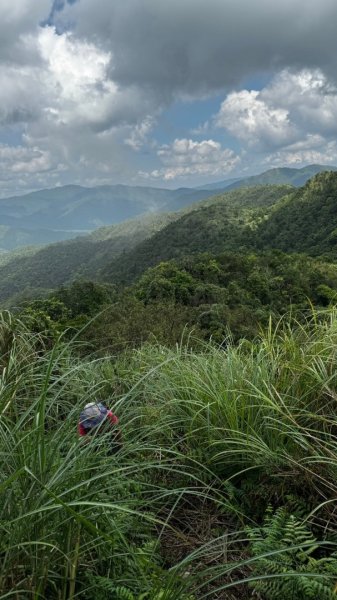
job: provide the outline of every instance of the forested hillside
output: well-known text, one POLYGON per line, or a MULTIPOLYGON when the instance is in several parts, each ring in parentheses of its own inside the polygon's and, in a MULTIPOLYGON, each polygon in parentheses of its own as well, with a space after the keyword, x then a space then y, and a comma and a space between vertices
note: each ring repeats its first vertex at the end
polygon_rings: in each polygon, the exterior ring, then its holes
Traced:
POLYGON ((337 259, 337 173, 333 172, 319 174, 308 182, 304 187, 291 194, 271 211, 268 219, 258 227, 256 242, 258 247, 263 248, 275 247, 286 251, 304 252, 314 256, 322 256, 337 259))
POLYGON ((257 185, 276 184, 287 184, 296 187, 303 186, 307 181, 318 173, 330 170, 336 171, 336 167, 317 165, 313 164, 299 169, 289 168, 284 167, 271 169, 261 174, 238 180, 231 183, 227 186, 226 190, 235 189, 239 187, 249 187, 257 185))
POLYGON ((13 297, 16 303, 19 294, 32 295, 36 290, 51 289, 80 277, 123 285, 127 285, 134 281, 147 269, 163 261, 203 252, 218 253, 224 251, 255 252, 270 249, 280 249, 285 252, 302 252, 331 259, 336 257, 337 203, 337 173, 331 172, 317 175, 302 188, 295 191, 290 186, 257 186, 224 193, 192 205, 179 213, 159 214, 99 230, 91 235, 46 247, 26 254, 4 259, 0 267, 0 297, 2 301, 13 297))
POLYGON ((246 191, 240 190, 205 200, 184 209, 183 213, 154 213, 142 218, 106 228, 100 228, 88 236, 53 245, 40 249, 32 256, 21 255, 12 261, 6 260, 6 265, 0 267, 0 300, 4 300, 27 289, 31 293, 32 289, 52 288, 72 280, 78 276, 120 281, 129 281, 146 268, 161 260, 191 252, 210 250, 218 251, 235 247, 235 243, 240 243, 241 230, 256 219, 260 218, 266 208, 292 189, 286 186, 267 186, 246 191), (161 229, 165 230, 162 237, 157 238, 155 234, 161 229), (148 244, 141 245, 146 238, 151 238, 148 244), (177 228, 168 226, 177 220, 177 228), (137 250, 133 254, 132 249, 137 246, 137 250), (132 263, 136 265, 133 271, 132 263))
POLYGON ((0 261, 0 299, 3 301, 13 296, 13 302, 17 302, 19 298, 38 295, 69 281, 78 276, 96 278, 98 269, 113 258, 130 249, 176 218, 176 214, 154 214, 132 221, 127 221, 121 224, 96 230, 93 234, 76 238, 68 241, 40 248, 17 251, 10 255, 4 255, 0 261))
POLYGON ((133 250, 123 255, 122 260, 115 260, 103 267, 99 273, 101 280, 125 283, 129 283, 139 276, 145 269, 156 264, 162 260, 166 260, 200 252, 220 252, 226 250, 238 250, 253 247, 255 237, 254 232, 261 220, 267 215, 270 208, 293 189, 288 186, 257 186, 253 188, 242 189, 224 193, 203 202, 160 231, 149 239, 140 244, 133 250))
POLYGON ((179 188, 174 190, 148 187, 118 185, 87 188, 76 185, 71 185, 37 191, 21 196, 0 199, 0 250, 8 250, 34 244, 46 244, 72 238, 81 233, 85 234, 98 227, 118 223, 137 216, 158 211, 163 212, 180 210, 196 202, 216 194, 220 191, 266 184, 302 185, 316 173, 326 169, 319 165, 311 165, 301 169, 288 168, 272 169, 253 177, 225 181, 207 185, 201 188, 179 188))
POLYGON ((337 581, 336 461, 336 345, 337 263, 309 256, 309 252, 323 253, 330 228, 336 227, 333 208, 336 196, 337 175, 331 173, 318 176, 297 192, 288 186, 261 186, 224 193, 188 210, 104 228, 93 235, 10 258, 4 257, 0 269, 2 294, 14 293, 15 310, 0 314, 1 415, 0 453, 6 457, 1 484, 2 543, 1 589, 5 595, 41 595, 49 600, 69 599, 100 600, 200 600, 209 598, 249 600, 254 595, 264 600, 283 598, 332 600, 337 581), (77 440, 78 422, 85 403, 100 401, 112 408, 120 420, 111 431, 99 426, 93 435, 77 440), (313 249, 308 242, 315 227, 302 221, 313 210, 318 237, 313 249), (286 253, 272 247, 282 242, 281 224, 289 244, 286 253), (301 244, 302 254, 295 253, 295 236, 301 244))
POLYGON ((226 193, 198 210, 184 216, 159 232, 150 241, 146 241, 123 257, 123 262, 115 261, 103 268, 101 274, 106 281, 129 282, 138 277, 144 269, 160 261, 202 251, 280 249, 285 252, 303 252, 312 256, 320 256, 331 259, 337 258, 337 172, 327 172, 318 174, 303 187, 295 191, 286 186, 258 186, 226 193))
POLYGON ((86 347, 101 353, 110 352, 119 353, 128 348, 134 348, 153 338, 169 346, 179 343, 186 331, 192 331, 197 339, 226 345, 228 336, 236 341, 243 337, 253 339, 268 322, 271 317, 275 322, 290 310, 297 320, 305 313, 311 312, 313 306, 322 309, 337 301, 337 265, 322 262, 303 255, 291 255, 274 251, 260 254, 242 254, 230 252, 219 254, 204 253, 165 262, 147 270, 134 285, 126 288, 87 281, 77 281, 68 286, 63 286, 43 299, 23 303, 20 311, 21 317, 36 331, 44 330, 46 335, 52 338, 70 327, 70 333, 85 326, 81 338, 86 347))

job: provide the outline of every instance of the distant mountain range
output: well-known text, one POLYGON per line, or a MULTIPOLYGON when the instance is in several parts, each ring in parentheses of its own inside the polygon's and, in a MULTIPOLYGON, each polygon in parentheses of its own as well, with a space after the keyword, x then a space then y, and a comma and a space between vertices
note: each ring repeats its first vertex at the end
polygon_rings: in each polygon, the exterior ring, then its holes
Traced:
POLYGON ((200 187, 201 190, 225 190, 235 189, 243 187, 249 187, 257 185, 264 185, 268 184, 277 185, 288 184, 297 187, 303 186, 307 180, 311 178, 318 173, 324 171, 336 171, 337 167, 333 166, 327 166, 314 164, 301 168, 274 168, 257 175, 225 180, 200 187))
POLYGON ((89 188, 73 185, 38 191, 22 196, 0 199, 0 251, 10 250, 20 247, 35 244, 45 244, 72 238, 80 234, 85 234, 99 227, 122 222, 149 213, 179 211, 194 203, 225 191, 258 185, 288 184, 295 186, 303 185, 307 180, 317 173, 328 169, 335 170, 337 168, 318 165, 311 165, 302 169, 282 168, 269 170, 259 175, 246 178, 231 179, 207 185, 202 188, 181 188, 174 190, 146 187, 137 187, 118 185, 89 188))
POLYGON ((73 185, 38 191, 22 196, 0 199, 0 248, 7 249, 34 244, 43 244, 74 237, 80 233, 87 233, 99 227, 117 223, 148 213, 158 212, 175 211, 210 195, 208 191, 185 188, 170 190, 157 188, 124 186, 120 185, 89 188, 73 185))
POLYGON ((215 254, 227 251, 242 253, 278 249, 288 252, 302 252, 308 255, 337 261, 337 172, 326 172, 318 174, 298 189, 288 185, 271 185, 248 187, 227 191, 189 206, 182 211, 168 214, 156 213, 112 226, 99 229, 88 235, 38 249, 21 250, 0 259, 0 301, 10 300, 11 304, 68 283, 79 277, 114 284, 118 287, 132 283, 147 269, 162 261, 187 257, 204 252, 215 254))
POLYGON ((155 213, 133 220, 95 230, 92 234, 53 244, 43 247, 35 247, 23 248, 0 255, 0 300, 4 300, 9 297, 13 299, 12 304, 16 304, 16 297, 40 295, 54 288, 71 281, 76 277, 91 279, 97 279, 98 272, 102 267, 130 250, 180 216, 176 213, 166 214, 155 213))
POLYGON ((179 258, 202 252, 220 253, 226 251, 246 249, 253 244, 256 226, 280 200, 293 191, 293 186, 274 186, 268 185, 226 191, 196 205, 194 210, 186 210, 180 217, 124 253, 122 257, 117 257, 103 265, 98 275, 102 281, 115 282, 122 285, 129 284, 135 280, 147 269, 161 262, 175 258, 179 258), (250 229, 254 222, 254 230, 250 229))
POLYGON ((145 239, 127 252, 104 265, 100 271, 99 276, 104 281, 122 284, 129 284, 136 280, 146 269, 155 265, 162 261, 184 257, 203 252, 217 253, 225 251, 243 252, 271 250, 275 249, 290 253, 303 253, 313 257, 321 257, 327 260, 337 261, 337 172, 321 172, 312 178, 302 187, 294 190, 292 186, 257 186, 226 191, 218 196, 200 203, 199 207, 185 212, 182 216, 156 232, 149 239, 145 239))
POLYGON ((187 208, 183 212, 167 213, 155 213, 139 218, 96 230, 89 235, 39 248, 17 250, 2 257, 0 261, 0 300, 5 300, 10 297, 16 303, 16 297, 28 296, 68 283, 77 277, 121 283, 131 281, 146 268, 166 259, 185 254, 212 249, 216 250, 229 249, 233 246, 236 231, 237 236, 241 235, 242 224, 251 221, 253 212, 261 210, 263 215, 265 210, 294 188, 287 186, 260 186, 247 190, 236 190, 204 200, 187 208))

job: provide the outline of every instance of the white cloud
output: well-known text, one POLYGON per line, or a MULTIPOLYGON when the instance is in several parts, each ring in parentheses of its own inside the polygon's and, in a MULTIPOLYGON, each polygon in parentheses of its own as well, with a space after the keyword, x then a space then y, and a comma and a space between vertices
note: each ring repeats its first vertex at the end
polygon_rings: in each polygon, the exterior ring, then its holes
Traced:
POLYGON ((30 185, 49 185, 55 175, 61 181, 131 181, 142 168, 143 176, 170 181, 182 178, 192 186, 196 177, 223 176, 240 163, 238 155, 256 170, 261 166, 283 160, 291 164, 321 158, 326 162, 334 155, 334 141, 337 135, 337 92, 335 87, 337 68, 337 39, 335 29, 337 6, 336 0, 308 0, 304 12, 302 0, 285 0, 281 3, 273 3, 268 0, 209 0, 171 0, 167 3, 156 0, 84 0, 66 4, 64 9, 53 13, 59 28, 38 26, 50 14, 51 0, 0 0, 0 127, 7 142, 15 130, 13 155, 8 152, 2 177, 11 178, 13 194, 30 179, 30 185), (245 89, 227 94, 217 118, 217 124, 239 139, 234 151, 214 140, 214 120, 189 132, 179 122, 160 121, 160 114, 175 101, 189 98, 191 111, 195 110, 192 100, 240 88, 241 82, 257 73, 270 76, 276 68, 280 73, 261 91, 245 89), (160 127, 161 143, 167 139, 168 143, 160 148, 152 138, 155 120, 160 127), (25 174, 19 178, 15 178, 15 169, 25 174), (18 146, 25 157, 18 159, 18 146))
POLYGON ((37 35, 27 35, 21 40, 22 52, 35 56, 36 62, 24 64, 0 64, 0 82, 2 91, 0 101, 0 119, 2 123, 39 121, 45 119, 63 125, 74 123, 82 124, 95 124, 105 121, 116 94, 117 86, 107 78, 107 71, 111 58, 110 54, 101 51, 92 44, 76 40, 71 34, 57 35, 53 27, 39 29, 37 35))
POLYGON ((220 143, 211 139, 199 142, 188 139, 177 139, 170 145, 164 145, 158 150, 157 154, 164 166, 164 168, 153 170, 151 173, 141 172, 141 175, 146 178, 162 178, 166 181, 174 180, 178 178, 190 176, 221 176, 226 174, 233 170, 241 160, 231 149, 223 149, 220 143))
POLYGON ((47 171, 51 168, 52 164, 50 153, 42 150, 36 147, 28 148, 22 146, 14 147, 2 144, 0 147, 0 180, 8 180, 15 176, 22 176, 40 173, 41 172, 47 171))
POLYGON ((43 84, 47 99, 47 104, 44 109, 49 119, 64 125, 74 124, 98 126, 105 123, 113 106, 118 90, 117 86, 107 77, 107 72, 111 59, 111 54, 100 50, 93 44, 77 40, 70 34, 57 35, 54 29, 49 27, 42 29, 38 38, 38 46, 45 64, 45 71, 43 75, 43 84))
MULTIPOLYGON (((17 141, 11 154, 10 147, 5 146, 7 176, 3 172, 0 176, 8 182, 12 178, 13 194, 26 187, 26 178, 20 179, 13 175, 21 170, 32 175, 31 186, 37 185, 36 174, 40 169, 42 179, 38 183, 38 187, 52 184, 53 168, 59 177, 59 165, 63 163, 63 179, 68 172, 70 180, 84 184, 100 173, 113 178, 130 179, 130 162, 126 157, 126 148, 139 149, 146 141, 154 122, 153 118, 145 115, 152 112, 152 107, 142 90, 129 88, 120 89, 109 77, 112 60, 111 53, 101 49, 93 43, 78 39, 71 33, 57 34, 53 27, 38 29, 37 35, 25 35, 21 41, 21 50, 29 56, 35 56, 36 62, 0 64, 0 126, 10 128, 23 127, 22 143, 18 151, 17 141), (25 157, 23 161, 17 161, 18 152, 25 157), (44 158, 38 158, 36 152, 37 147, 44 158), (51 165, 45 162, 48 155, 51 165)), ((0 195, 8 194, 7 186, 0 189, 0 195)))
POLYGON ((293 123, 295 123, 299 131, 326 133, 334 136, 337 132, 337 90, 336 86, 332 84, 322 72, 318 70, 310 70, 306 69, 298 72, 284 71, 274 78, 270 85, 261 91, 261 95, 267 105, 274 104, 288 111, 289 117, 293 123))
POLYGON ((288 143, 294 139, 296 134, 295 129, 290 122, 288 109, 278 107, 271 102, 267 103, 263 98, 262 92, 244 90, 243 91, 230 93, 222 104, 220 111, 216 118, 215 122, 216 126, 225 128, 233 135, 242 141, 247 142, 249 146, 259 145, 266 148, 280 146, 288 143))
MULTIPOLYGON (((107 68, 111 60, 111 54, 99 50, 95 45, 76 40, 69 32, 62 35, 57 35, 52 27, 42 28, 38 39, 38 43, 42 57, 46 62, 48 66, 48 70, 53 83, 57 88, 62 100, 71 101, 76 102, 82 100, 86 92, 90 93, 99 91, 96 87, 105 83, 107 68)), ((102 91, 105 91, 104 86, 102 91)))
POLYGON ((155 119, 151 116, 147 116, 146 118, 134 127, 132 128, 131 133, 128 138, 125 139, 125 144, 131 147, 135 151, 139 151, 148 141, 148 137, 156 123, 155 119))
POLYGON ((71 127, 88 127, 97 133, 111 128, 129 125, 134 127, 139 124, 138 137, 143 134, 145 117, 155 108, 145 91, 131 87, 120 88, 110 77, 113 60, 111 53, 103 50, 93 43, 78 39, 71 33, 58 34, 53 27, 39 28, 38 35, 27 35, 22 42, 22 51, 35 56, 37 63, 27 64, 0 65, 0 83, 2 83, 2 94, 0 100, 0 122, 39 121, 44 129, 50 126, 71 127))
POLYGON ((55 121, 63 125, 71 124, 100 126, 104 127, 114 109, 115 99, 118 93, 118 87, 107 77, 107 72, 111 59, 111 54, 100 50, 93 44, 77 40, 70 34, 57 35, 54 29, 50 27, 41 30, 38 40, 39 49, 45 62, 45 71, 43 75, 43 84, 47 102, 44 109, 49 120, 55 121))
POLYGON ((308 135, 304 141, 298 142, 276 152, 267 155, 260 164, 261 167, 274 167, 286 165, 296 167, 306 164, 337 165, 337 143, 334 139, 328 142, 321 136, 317 135, 308 135))
POLYGON ((270 83, 259 91, 243 90, 229 94, 222 103, 220 110, 214 120, 214 125, 225 129, 246 145, 248 152, 253 150, 259 152, 261 163, 286 164, 301 164, 309 162, 319 162, 330 163, 337 160, 334 150, 337 131, 337 89, 320 70, 306 70, 296 72, 284 70, 272 79, 270 83))

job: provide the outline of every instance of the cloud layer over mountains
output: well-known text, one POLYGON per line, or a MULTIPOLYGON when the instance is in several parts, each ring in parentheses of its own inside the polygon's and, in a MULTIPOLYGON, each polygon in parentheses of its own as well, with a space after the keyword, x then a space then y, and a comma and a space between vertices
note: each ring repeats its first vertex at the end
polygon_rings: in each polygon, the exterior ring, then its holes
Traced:
POLYGON ((206 3, 199 0, 160 2, 156 0, 77 0, 55 0, 2 0, 0 7, 0 157, 0 191, 2 195, 71 181, 84 183, 163 181, 178 185, 246 170, 261 170, 266 166, 282 164, 300 165, 309 162, 337 163, 336 131, 337 101, 336 73, 337 51, 337 5, 335 0, 285 0, 281 3, 272 3, 268 0, 211 0, 206 3), (172 107, 188 106, 196 127, 188 126, 176 136, 173 127, 165 128, 165 113, 172 107), (217 110, 212 102, 211 98, 218 98, 217 110))

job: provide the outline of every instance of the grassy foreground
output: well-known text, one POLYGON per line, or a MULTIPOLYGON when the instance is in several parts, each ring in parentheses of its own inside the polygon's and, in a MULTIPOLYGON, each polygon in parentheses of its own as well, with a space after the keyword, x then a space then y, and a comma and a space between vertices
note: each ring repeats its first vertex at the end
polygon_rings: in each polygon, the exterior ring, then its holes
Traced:
POLYGON ((75 342, 58 341, 51 349, 38 335, 33 336, 7 313, 2 314, 0 328, 0 598, 62 600, 152 600, 237 599, 255 597, 268 599, 337 598, 337 563, 337 315, 332 309, 318 320, 312 319, 305 325, 282 321, 254 343, 228 344, 226 351, 206 344, 193 353, 191 341, 172 350, 151 344, 115 360, 111 357, 85 360, 77 358, 75 342), (108 455, 103 434, 84 446, 77 438, 76 423, 83 404, 98 398, 108 402, 120 417, 124 446, 117 454, 108 455))

